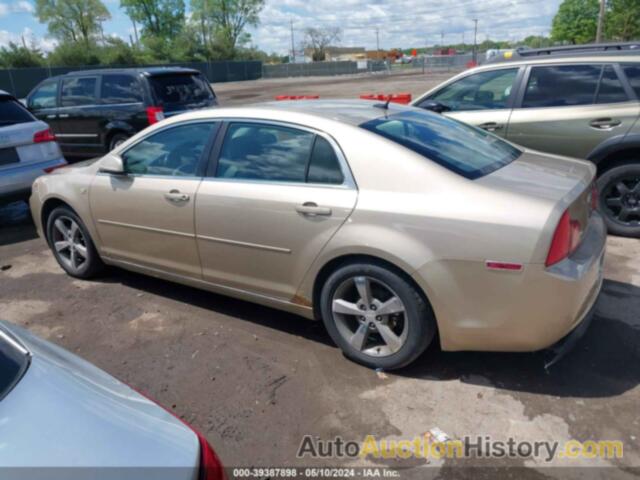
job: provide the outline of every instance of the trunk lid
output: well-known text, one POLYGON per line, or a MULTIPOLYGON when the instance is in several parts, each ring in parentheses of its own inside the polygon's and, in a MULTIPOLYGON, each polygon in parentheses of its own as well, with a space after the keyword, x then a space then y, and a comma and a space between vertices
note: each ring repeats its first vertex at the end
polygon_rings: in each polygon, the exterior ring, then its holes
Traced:
POLYGON ((34 134, 49 128, 47 124, 41 121, 35 120, 29 122, 17 123, 11 125, 5 126, 0 125, 0 171, 31 164, 49 161, 62 157, 58 144, 54 141, 50 141, 39 143, 34 143, 34 134))

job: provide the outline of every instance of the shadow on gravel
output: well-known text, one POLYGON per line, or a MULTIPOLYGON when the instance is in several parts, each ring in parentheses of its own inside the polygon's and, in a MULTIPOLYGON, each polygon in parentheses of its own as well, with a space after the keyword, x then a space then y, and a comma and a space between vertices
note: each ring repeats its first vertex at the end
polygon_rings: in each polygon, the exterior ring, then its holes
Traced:
POLYGON ((591 398, 615 396, 634 388, 640 383, 640 288, 630 284, 606 280, 597 305, 596 315, 587 331, 571 352, 545 372, 542 352, 526 353, 443 352, 438 348, 431 348, 412 365, 396 373, 401 376, 431 380, 447 380, 458 379, 463 382, 473 384, 491 383, 495 388, 563 397, 580 397, 591 398))
POLYGON ((17 202, 6 205, 0 205, 0 246, 8 245, 36 238, 37 234, 35 227, 32 220, 29 208, 26 202, 17 202))

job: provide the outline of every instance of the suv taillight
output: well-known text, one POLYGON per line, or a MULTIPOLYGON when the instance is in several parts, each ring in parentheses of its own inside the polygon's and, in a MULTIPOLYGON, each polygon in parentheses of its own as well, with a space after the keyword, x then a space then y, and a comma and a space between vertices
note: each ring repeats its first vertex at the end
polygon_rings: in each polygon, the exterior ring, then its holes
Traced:
POLYGON ((42 143, 47 142, 56 141, 56 138, 54 134, 51 129, 47 129, 45 130, 39 131, 34 134, 33 139, 33 143, 42 143))
POLYGON ((582 235, 582 230, 579 221, 572 219, 568 210, 566 210, 561 217, 554 233, 545 264, 548 267, 557 263, 568 257, 576 249, 580 243, 582 235))
POLYGON ((152 125, 164 119, 163 108, 158 106, 151 106, 146 108, 146 112, 149 125, 152 125))

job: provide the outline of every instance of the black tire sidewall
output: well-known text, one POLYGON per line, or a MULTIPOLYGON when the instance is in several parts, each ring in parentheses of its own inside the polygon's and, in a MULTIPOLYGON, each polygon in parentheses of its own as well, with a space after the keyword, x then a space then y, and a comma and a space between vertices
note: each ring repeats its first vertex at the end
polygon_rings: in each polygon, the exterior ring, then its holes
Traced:
POLYGON ((348 358, 369 367, 390 370, 401 368, 410 363, 426 350, 435 335, 435 319, 430 307, 423 298, 410 283, 394 272, 382 266, 358 263, 341 267, 329 276, 323 287, 320 298, 322 320, 330 336, 348 358), (398 352, 386 357, 373 357, 356 350, 344 339, 338 330, 334 320, 331 305, 335 290, 346 280, 360 275, 368 276, 381 281, 388 285, 401 299, 406 309, 405 319, 408 323, 409 330, 407 340, 398 352))
POLYGON ((59 265, 71 276, 84 279, 90 278, 94 276, 99 272, 103 265, 101 260, 94 245, 91 237, 83 222, 75 212, 67 207, 56 207, 48 217, 46 227, 48 243, 55 258, 59 265), (69 269, 60 259, 53 245, 53 235, 54 221, 61 216, 66 216, 73 219, 78 225, 85 239, 87 250, 87 258, 85 263, 79 271, 75 272, 69 269))
POLYGON ((629 237, 640 238, 640 226, 636 227, 624 226, 617 222, 608 215, 603 204, 605 200, 602 194, 608 186, 619 178, 631 175, 636 175, 640 177, 640 164, 635 164, 631 164, 616 166, 604 172, 596 181, 597 187, 600 194, 600 206, 599 210, 604 218, 609 233, 620 236, 629 237))
POLYGON ((116 145, 115 145, 118 140, 126 141, 130 136, 124 133, 115 133, 111 138, 108 145, 109 151, 111 151, 116 148, 116 145))

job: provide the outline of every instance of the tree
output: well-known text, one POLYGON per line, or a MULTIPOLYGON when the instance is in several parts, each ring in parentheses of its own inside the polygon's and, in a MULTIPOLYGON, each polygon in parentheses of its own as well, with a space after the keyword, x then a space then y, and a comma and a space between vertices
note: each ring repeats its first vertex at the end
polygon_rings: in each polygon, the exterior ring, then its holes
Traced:
POLYGON ((341 29, 336 27, 332 28, 318 28, 310 27, 305 29, 305 35, 304 46, 313 50, 312 57, 313 61, 324 61, 326 58, 326 48, 332 44, 340 41, 341 35, 341 29))
POLYGON ((640 0, 609 0, 608 10, 605 17, 605 30, 608 38, 623 41, 628 41, 640 38, 640 0))
POLYGON ((191 0, 191 6, 194 21, 200 24, 203 42, 211 49, 221 49, 227 52, 230 58, 234 58, 238 47, 249 42, 250 36, 245 30, 247 26, 257 26, 259 22, 259 13, 263 9, 265 0, 191 0))
POLYGON ((81 40, 87 45, 93 36, 100 31, 102 21, 108 20, 110 16, 109 12, 101 0, 36 0, 36 16, 41 23, 46 23, 50 34, 61 40, 76 42, 81 40))
POLYGON ((572 44, 581 44, 591 42, 595 40, 597 27, 597 22, 599 11, 599 0, 564 0, 560 6, 557 13, 554 18, 552 24, 551 36, 554 41, 568 42, 572 44))
POLYGON ((36 67, 44 64, 44 58, 40 50, 36 48, 28 48, 27 46, 19 45, 13 42, 9 42, 8 46, 0 48, 0 66, 7 68, 13 68, 36 67))
POLYGON ((120 5, 132 20, 138 22, 143 26, 142 35, 151 36, 163 39, 168 40, 179 34, 184 26, 185 18, 185 5, 184 0, 121 0, 120 5))

